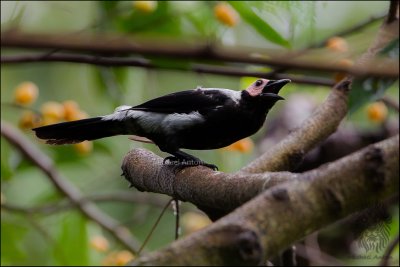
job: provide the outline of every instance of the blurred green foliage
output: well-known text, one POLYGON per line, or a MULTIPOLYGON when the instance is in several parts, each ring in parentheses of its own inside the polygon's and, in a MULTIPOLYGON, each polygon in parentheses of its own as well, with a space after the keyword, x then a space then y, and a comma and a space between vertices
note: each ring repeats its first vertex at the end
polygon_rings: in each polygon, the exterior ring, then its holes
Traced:
MULTIPOLYGON (((130 34, 136 37, 157 38, 172 38, 178 40, 208 41, 231 47, 246 47, 275 49, 282 52, 307 48, 373 17, 383 16, 387 12, 388 2, 374 1, 365 4, 355 1, 339 2, 329 1, 236 1, 228 2, 239 15, 240 22, 232 27, 222 24, 214 15, 213 9, 217 2, 211 1, 159 1, 152 12, 144 12, 134 6, 134 1, 49 1, 1 1, 1 31, 16 27, 31 32, 65 33, 70 32, 84 33, 99 32, 130 34)), ((230 77, 200 74, 182 71, 151 70, 134 67, 98 67, 89 65, 66 63, 39 63, 35 64, 1 65, 1 118, 17 126, 23 110, 7 105, 13 101, 13 90, 21 81, 32 81, 39 87, 40 96, 32 108, 39 111, 41 104, 50 101, 63 101, 71 99, 77 102, 81 108, 91 116, 103 115, 112 112, 116 106, 123 104, 136 105, 157 96, 198 86, 243 89, 249 78, 230 77)), ((109 235, 74 209, 69 209, 48 214, 34 213, 20 213, 2 209, 1 228, 1 265, 100 265, 109 252, 125 249, 109 235), (102 235, 108 238, 111 249, 107 252, 95 251, 89 244, 92 236, 102 235)), ((42 144, 33 135, 31 131, 25 131, 26 137, 53 159, 57 169, 85 194, 107 194, 124 191, 136 194, 135 190, 128 189, 126 181, 120 177, 121 160, 130 149, 136 147, 146 147, 161 156, 166 156, 152 145, 143 145, 129 140, 123 136, 95 141, 93 151, 86 155, 80 155, 70 146, 55 147, 42 144)), ((1 164, 2 202, 29 208, 59 202, 63 199, 42 172, 21 156, 15 148, 2 138, 1 143, 1 164)), ((134 236, 143 241, 161 209, 150 205, 130 203, 98 202, 99 208, 127 226, 134 236)), ((194 151, 193 153, 206 161, 217 164, 223 172, 237 171, 259 153, 256 148, 252 153, 222 150, 210 151, 194 151)), ((165 215, 146 248, 153 251, 171 242, 174 236, 174 217, 171 210, 165 215)), ((355 58, 367 48, 379 27, 379 22, 346 37, 351 45, 351 58, 355 58)), ((358 127, 374 129, 380 127, 369 121, 365 113, 365 101, 358 100, 365 96, 363 90, 356 90, 353 98, 361 107, 348 119, 358 127)), ((322 101, 329 92, 324 87, 300 85, 291 83, 281 94, 288 99, 293 92, 305 92, 313 94, 322 101)), ((398 81, 385 92, 390 96, 398 98, 398 81)), ((391 226, 391 239, 398 231, 398 212, 391 226)), ((171 65, 181 63, 156 59, 155 64, 171 65)), ((281 110, 278 104, 267 120, 267 124, 281 110)), ((257 143, 262 137, 263 129, 251 139, 257 143)), ((2 49, 4 55, 22 52, 2 49)), ((364 261, 354 261, 350 264, 370 264, 364 261)))

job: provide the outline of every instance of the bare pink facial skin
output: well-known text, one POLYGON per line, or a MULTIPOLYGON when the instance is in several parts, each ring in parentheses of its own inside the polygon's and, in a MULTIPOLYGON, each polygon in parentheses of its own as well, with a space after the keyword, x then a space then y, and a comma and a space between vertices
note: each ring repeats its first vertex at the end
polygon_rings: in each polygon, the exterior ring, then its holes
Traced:
POLYGON ((256 81, 247 88, 246 91, 252 96, 257 96, 261 94, 263 89, 265 86, 269 81, 268 79, 259 79, 256 81))

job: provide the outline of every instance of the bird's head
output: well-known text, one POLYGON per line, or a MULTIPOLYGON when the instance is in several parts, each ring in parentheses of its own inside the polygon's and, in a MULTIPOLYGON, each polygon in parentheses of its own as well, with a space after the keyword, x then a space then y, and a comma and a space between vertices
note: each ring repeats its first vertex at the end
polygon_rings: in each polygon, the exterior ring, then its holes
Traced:
POLYGON ((284 98, 278 95, 280 89, 285 85, 290 82, 292 82, 288 79, 274 80, 262 79, 258 79, 247 88, 246 90, 249 95, 250 96, 254 98, 259 98, 267 100, 269 100, 274 103, 279 100, 284 100, 284 98))

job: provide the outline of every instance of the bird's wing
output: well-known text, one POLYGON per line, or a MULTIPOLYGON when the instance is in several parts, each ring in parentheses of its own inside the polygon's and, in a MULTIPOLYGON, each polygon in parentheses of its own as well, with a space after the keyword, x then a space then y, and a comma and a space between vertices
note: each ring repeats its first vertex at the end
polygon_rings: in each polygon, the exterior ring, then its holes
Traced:
POLYGON ((173 93, 153 99, 134 107, 130 108, 132 110, 137 110, 164 113, 189 113, 195 111, 200 111, 204 109, 216 108, 225 104, 229 101, 235 101, 238 97, 239 92, 227 89, 219 89, 209 88, 205 89, 199 88, 197 89, 189 90, 173 93))

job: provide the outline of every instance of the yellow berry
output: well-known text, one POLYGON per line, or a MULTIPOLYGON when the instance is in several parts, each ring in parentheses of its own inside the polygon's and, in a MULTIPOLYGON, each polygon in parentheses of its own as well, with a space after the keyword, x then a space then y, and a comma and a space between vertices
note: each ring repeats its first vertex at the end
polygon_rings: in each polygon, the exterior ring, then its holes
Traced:
POLYGON ((53 101, 51 101, 44 103, 41 107, 41 112, 44 118, 50 120, 48 121, 53 121, 57 122, 63 119, 64 117, 64 109, 63 105, 57 102, 53 101))
POLYGON ((254 146, 252 139, 247 137, 247 138, 242 139, 224 148, 225 150, 232 151, 237 151, 243 153, 249 153, 253 150, 254 146))
POLYGON ((348 51, 348 45, 346 40, 340 37, 332 37, 327 40, 326 45, 327 48, 335 52, 344 52, 348 51))
POLYGON ((211 223, 210 219, 204 215, 194 212, 186 212, 182 217, 181 222, 183 227, 185 231, 185 233, 191 233, 199 230, 207 226, 211 223))
POLYGON ((103 259, 102 264, 104 266, 123 266, 134 259, 134 255, 130 252, 125 250, 121 250, 123 251, 111 252, 111 253, 107 255, 107 257, 103 259))
POLYGON ((232 7, 225 3, 218 3, 214 8, 214 16, 222 23, 226 25, 231 27, 236 25, 239 21, 239 17, 235 10, 232 7))
POLYGON ((126 250, 121 251, 117 252, 116 257, 116 265, 118 266, 122 266, 126 265, 126 264, 134 259, 134 255, 130 252, 126 250))
POLYGON ((379 123, 384 121, 387 117, 388 113, 388 110, 385 104, 381 102, 374 102, 376 103, 369 104, 367 107, 367 113, 368 117, 371 121, 379 123))
POLYGON ((64 119, 67 121, 71 121, 76 120, 77 114, 81 111, 79 110, 79 106, 75 101, 71 100, 67 100, 69 101, 65 101, 62 103, 64 110, 64 119))
POLYGON ((93 148, 93 143, 90 141, 82 141, 84 142, 73 144, 74 148, 79 154, 84 155, 85 155, 91 152, 93 148))
POLYGON ((108 254, 102 261, 101 265, 104 266, 115 266, 116 264, 115 265, 116 259, 116 252, 112 252, 108 254))
POLYGON ((57 119, 52 117, 43 117, 41 121, 41 125, 39 126, 44 126, 53 124, 58 123, 61 121, 57 119))
POLYGON ((109 243, 107 239, 104 237, 100 235, 96 235, 98 236, 94 236, 90 241, 90 243, 91 247, 95 249, 95 250, 100 252, 104 252, 108 251, 109 247, 109 243))
POLYGON ((14 99, 15 103, 22 105, 29 105, 36 101, 37 98, 39 93, 38 87, 33 83, 31 82, 23 82, 16 87, 14 95, 14 99))
POLYGON ((134 1, 133 3, 133 7, 138 10, 142 12, 149 13, 153 12, 157 7, 157 1, 134 1))
POLYGON ((88 118, 89 117, 87 113, 83 111, 79 110, 76 113, 72 114, 73 115, 69 118, 71 122, 72 121, 79 120, 88 118))
POLYGON ((31 129, 42 125, 42 121, 40 115, 37 114, 31 111, 25 111, 22 115, 19 121, 19 127, 22 129, 31 129))

